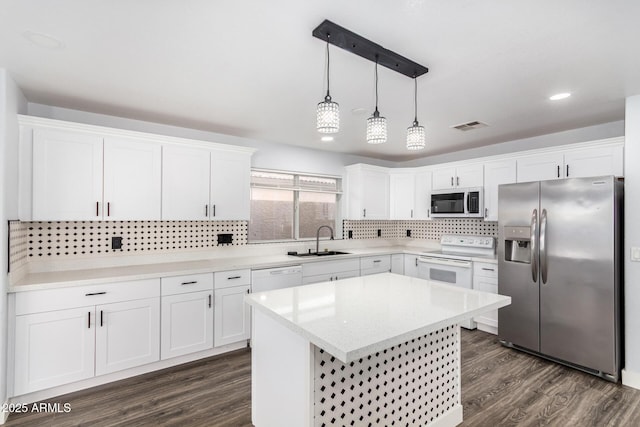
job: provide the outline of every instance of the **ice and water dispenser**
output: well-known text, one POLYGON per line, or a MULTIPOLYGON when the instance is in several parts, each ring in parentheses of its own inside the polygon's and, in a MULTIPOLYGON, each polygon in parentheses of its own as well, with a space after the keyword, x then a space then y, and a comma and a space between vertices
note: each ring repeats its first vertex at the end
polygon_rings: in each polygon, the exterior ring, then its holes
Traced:
POLYGON ((504 251, 505 261, 524 263, 531 264, 531 228, 527 226, 525 227, 506 226, 504 229, 505 249, 504 251))

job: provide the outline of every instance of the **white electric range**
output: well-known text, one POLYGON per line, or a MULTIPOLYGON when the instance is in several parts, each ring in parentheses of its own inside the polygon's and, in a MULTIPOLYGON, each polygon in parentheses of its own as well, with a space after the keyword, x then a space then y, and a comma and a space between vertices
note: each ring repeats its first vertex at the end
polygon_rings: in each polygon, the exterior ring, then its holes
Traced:
MULTIPOLYGON (((471 236, 443 235, 441 239, 441 250, 422 253, 418 260, 418 277, 423 279, 440 282, 469 289, 472 289, 473 279, 473 258, 493 258, 495 254, 495 238, 485 236, 471 236)), ((475 329, 477 324, 471 319, 461 323, 462 328, 475 329)))

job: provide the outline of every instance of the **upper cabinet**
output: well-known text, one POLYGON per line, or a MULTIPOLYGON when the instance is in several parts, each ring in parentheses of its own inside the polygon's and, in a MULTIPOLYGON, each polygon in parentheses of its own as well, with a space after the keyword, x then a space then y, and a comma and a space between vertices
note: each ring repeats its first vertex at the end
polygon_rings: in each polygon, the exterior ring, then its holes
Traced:
POLYGON ((517 182, 525 182, 580 177, 602 176, 606 175, 623 176, 623 138, 615 138, 612 143, 602 146, 568 149, 558 152, 543 153, 519 158, 517 162, 517 182))
POLYGON ((431 202, 432 180, 432 171, 417 169, 415 175, 414 211, 413 218, 419 220, 431 219, 431 202))
POLYGON ((345 177, 347 201, 345 219, 363 219, 380 220, 389 219, 389 195, 390 191, 389 182, 389 174, 386 168, 361 164, 357 164, 345 167, 346 173, 345 177))
POLYGON ((432 186, 433 190, 440 190, 456 188, 481 187, 483 184, 483 164, 471 164, 473 165, 442 168, 436 169, 433 170, 433 177, 432 186))
POLYGON ((247 220, 249 216, 249 197, 250 161, 253 149, 113 129, 24 116, 19 116, 21 127, 19 182, 19 219, 26 221, 119 220, 247 220))
POLYGON ((55 220, 160 220, 160 188, 161 154, 159 145, 133 140, 103 138, 93 134, 47 129, 33 129, 33 177, 32 220, 55 220))
POLYGON ((394 170, 389 174, 390 192, 390 219, 395 220, 405 220, 414 219, 415 209, 415 174, 411 171, 406 171, 394 170))
POLYGON ((498 187, 502 184, 516 183, 516 159, 508 159, 489 162, 484 164, 484 204, 485 208, 484 217, 485 221, 498 221, 498 187))

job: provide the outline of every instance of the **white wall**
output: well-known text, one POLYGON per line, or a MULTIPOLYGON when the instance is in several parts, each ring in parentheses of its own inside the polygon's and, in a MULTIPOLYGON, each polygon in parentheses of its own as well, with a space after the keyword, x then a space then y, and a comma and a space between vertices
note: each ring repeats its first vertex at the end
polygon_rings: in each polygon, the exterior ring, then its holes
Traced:
MULTIPOLYGON (((7 372, 6 360, 7 352, 7 296, 6 292, 8 285, 8 246, 7 242, 8 220, 17 219, 18 199, 18 145, 19 133, 16 114, 26 112, 27 107, 26 100, 17 86, 5 70, 0 68, 0 192, 0 304, 0 404, 5 403, 7 396, 6 384, 7 372)), ((0 417, 0 423, 3 419, 4 413, 0 417)))
POLYGON ((423 166, 470 159, 482 157, 516 152, 539 148, 543 148, 575 143, 622 136, 625 134, 625 128, 624 121, 616 121, 582 128, 511 141, 470 149, 403 162, 398 164, 398 166, 406 167, 423 166))
POLYGON ((625 152, 625 244, 624 254, 625 282, 624 288, 625 310, 625 367, 622 378, 624 384, 640 389, 640 309, 640 262, 631 262, 630 257, 631 247, 640 247, 640 225, 638 221, 640 206, 640 169, 637 164, 640 157, 640 95, 630 97, 626 99, 625 152))
POLYGON ((366 163, 384 166, 394 166, 393 162, 359 156, 317 150, 281 144, 193 129, 98 114, 32 103, 28 104, 28 114, 34 116, 124 129, 199 140, 209 141, 226 144, 252 147, 258 149, 252 159, 252 166, 258 168, 286 170, 301 172, 336 175, 342 175, 344 166, 356 163, 366 163))

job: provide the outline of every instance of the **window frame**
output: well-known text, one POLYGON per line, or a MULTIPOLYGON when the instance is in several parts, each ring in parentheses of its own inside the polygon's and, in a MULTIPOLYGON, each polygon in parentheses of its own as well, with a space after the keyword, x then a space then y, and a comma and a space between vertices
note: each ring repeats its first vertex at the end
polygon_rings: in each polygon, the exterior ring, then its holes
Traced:
MULTIPOLYGON (((334 232, 334 240, 342 239, 342 198, 343 194, 342 187, 343 177, 338 175, 320 174, 281 170, 258 168, 251 168, 250 175, 250 188, 260 188, 278 190, 288 190, 293 192, 293 239, 280 239, 251 241, 249 232, 247 238, 248 244, 255 244, 303 242, 315 241, 315 238, 300 238, 300 211, 299 207, 300 199, 300 192, 315 192, 336 195, 336 209, 335 222, 333 226, 334 232), (254 185, 253 180, 253 172, 293 175, 293 187, 280 187, 264 185, 254 185), (334 191, 305 188, 300 185, 300 177, 316 177, 336 180, 336 190, 334 191)), ((320 240, 329 240, 329 237, 321 237, 320 240)))

